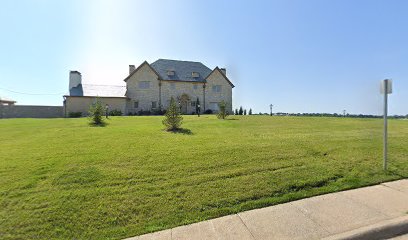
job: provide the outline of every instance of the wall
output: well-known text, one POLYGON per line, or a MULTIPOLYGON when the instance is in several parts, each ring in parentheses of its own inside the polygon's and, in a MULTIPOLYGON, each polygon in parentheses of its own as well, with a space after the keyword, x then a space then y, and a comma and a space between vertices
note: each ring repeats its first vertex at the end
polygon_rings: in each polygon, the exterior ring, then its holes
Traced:
POLYGON ((126 96, 131 100, 128 102, 126 114, 130 112, 135 113, 141 110, 151 110, 152 102, 155 101, 158 107, 159 101, 159 82, 158 77, 152 69, 146 64, 145 64, 139 68, 138 71, 133 74, 126 82, 127 90, 126 96), (138 83, 142 81, 147 81, 151 83, 149 89, 140 89, 138 83), (134 103, 136 100, 138 103, 138 108, 134 108, 134 103))
POLYGON ((232 87, 229 83, 222 75, 219 71, 214 71, 207 79, 207 81, 205 91, 205 107, 206 109, 210 109, 210 104, 211 102, 216 103, 220 103, 223 99, 227 104, 227 110, 231 115, 232 113, 232 87), (213 85, 221 85, 221 92, 217 93, 218 92, 213 92, 213 88, 212 90, 213 85))
POLYGON ((44 106, 22 105, 9 105, 11 106, 4 105, 0 105, 0 118, 59 118, 64 117, 63 112, 63 107, 61 106, 44 106))
POLYGON ((177 97, 179 97, 183 94, 187 94, 189 96, 190 100, 188 103, 187 108, 187 114, 190 114, 196 111, 195 107, 191 106, 191 101, 196 101, 198 97, 201 105, 202 105, 203 99, 203 83, 184 82, 178 81, 162 81, 162 104, 164 109, 167 109, 169 105, 171 97, 172 97, 177 101, 177 97), (175 83, 175 89, 171 89, 171 83, 175 83), (198 89, 194 89, 194 85, 196 85, 198 89))
MULTIPOLYGON (((97 97, 83 97, 67 96, 66 99, 66 111, 67 117, 70 112, 82 112, 82 116, 87 116, 90 107, 94 102, 96 98, 97 97)), ((107 104, 109 105, 109 109, 110 111, 115 110, 119 110, 125 115, 127 114, 126 109, 126 103, 127 99, 125 98, 103 97, 99 97, 103 107, 107 104)))

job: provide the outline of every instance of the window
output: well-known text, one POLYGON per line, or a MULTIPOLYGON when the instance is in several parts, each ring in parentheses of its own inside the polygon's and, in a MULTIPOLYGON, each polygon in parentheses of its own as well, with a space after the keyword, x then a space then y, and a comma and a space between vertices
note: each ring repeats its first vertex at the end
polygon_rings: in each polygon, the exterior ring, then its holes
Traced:
POLYGON ((175 83, 170 83, 170 87, 171 89, 175 89, 176 87, 175 88, 175 83))
POLYGON ((197 72, 192 72, 192 77, 194 78, 198 78, 199 77, 199 73, 197 72))
POLYGON ((140 102, 136 101, 134 103, 134 108, 138 108, 139 107, 139 103, 140 102))
POLYGON ((198 87, 197 83, 196 85, 195 83, 193 86, 193 89, 197 89, 198 87))
POLYGON ((152 107, 153 109, 157 107, 157 102, 155 101, 152 102, 152 107))
POLYGON ((191 106, 194 107, 196 106, 196 101, 191 101, 191 106))
POLYGON ((139 84, 139 88, 142 89, 149 89, 150 87, 150 82, 148 81, 140 81, 139 84))
POLYGON ((223 86, 219 85, 213 85, 212 87, 212 91, 218 93, 222 92, 221 91, 221 87, 223 86))

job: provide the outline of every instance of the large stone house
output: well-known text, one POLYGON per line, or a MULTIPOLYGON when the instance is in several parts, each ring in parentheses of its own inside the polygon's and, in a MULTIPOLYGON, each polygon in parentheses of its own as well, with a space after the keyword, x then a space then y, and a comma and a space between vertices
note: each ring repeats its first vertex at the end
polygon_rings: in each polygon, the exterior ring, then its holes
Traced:
POLYGON ((134 65, 129 65, 129 74, 124 80, 127 86, 96 85, 82 84, 82 75, 77 71, 70 71, 69 94, 64 96, 64 103, 65 113, 74 112, 81 112, 86 115, 90 105, 94 102, 96 97, 99 97, 104 105, 108 103, 110 110, 120 110, 124 115, 135 114, 141 111, 149 111, 153 112, 162 109, 167 109, 169 105, 171 97, 175 98, 183 114, 191 114, 195 112, 197 102, 197 98, 200 103, 202 112, 210 108, 213 112, 218 112, 218 104, 222 101, 227 102, 227 110, 232 114, 232 89, 234 86, 227 76, 225 68, 219 68, 217 67, 212 70, 199 62, 160 59, 151 64, 146 61, 136 68, 134 65))

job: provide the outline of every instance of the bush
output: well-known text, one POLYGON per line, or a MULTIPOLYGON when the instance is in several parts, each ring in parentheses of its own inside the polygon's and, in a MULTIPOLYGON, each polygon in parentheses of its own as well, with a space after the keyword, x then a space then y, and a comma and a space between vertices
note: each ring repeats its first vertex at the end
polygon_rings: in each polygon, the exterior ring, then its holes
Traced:
POLYGON ((119 110, 115 110, 117 109, 110 111, 109 114, 111 116, 122 116, 123 115, 121 111, 119 110))
POLYGON ((143 110, 139 110, 137 114, 137 115, 142 116, 148 116, 152 114, 150 110, 145 111, 143 110))
POLYGON ((208 110, 205 110, 204 114, 213 114, 213 111, 210 109, 206 109, 208 110))
POLYGON ((89 117, 92 125, 104 125, 103 116, 105 111, 104 110, 101 102, 99 98, 96 98, 96 101, 90 106, 89 113, 89 117))
POLYGON ((161 109, 157 109, 153 111, 153 115, 163 115, 167 112, 166 111, 161 109))
POLYGON ((68 115, 69 118, 77 118, 82 117, 82 112, 69 112, 68 115))
POLYGON ((168 131, 174 131, 180 129, 180 127, 182 123, 183 118, 182 117, 180 114, 180 110, 175 101, 173 97, 172 97, 170 101, 170 105, 166 112, 165 117, 165 118, 162 122, 165 126, 168 131))

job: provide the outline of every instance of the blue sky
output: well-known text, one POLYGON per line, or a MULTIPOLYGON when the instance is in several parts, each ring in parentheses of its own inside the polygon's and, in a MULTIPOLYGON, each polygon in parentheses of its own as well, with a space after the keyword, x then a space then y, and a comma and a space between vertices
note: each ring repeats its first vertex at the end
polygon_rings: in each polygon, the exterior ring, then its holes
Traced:
POLYGON ((68 76, 70 69, 82 72, 84 83, 123 85, 130 64, 140 65, 145 59, 150 63, 160 58, 200 61, 211 68, 218 66, 227 68, 227 74, 236 86, 233 92, 233 107, 243 106, 256 112, 269 112, 269 104, 274 104, 274 111, 289 112, 319 112, 340 113, 345 109, 350 113, 381 114, 382 98, 379 92, 380 79, 392 78, 394 91, 390 98, 390 114, 408 114, 408 1, 319 0, 243 1, 145 0, 130 1, 123 0, 67 1, 35 0, 29 1, 3 0, 0 9, 0 96, 15 99, 19 104, 62 105, 62 95, 68 91, 68 76), (9 90, 41 95, 17 94, 9 90))

